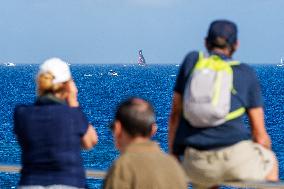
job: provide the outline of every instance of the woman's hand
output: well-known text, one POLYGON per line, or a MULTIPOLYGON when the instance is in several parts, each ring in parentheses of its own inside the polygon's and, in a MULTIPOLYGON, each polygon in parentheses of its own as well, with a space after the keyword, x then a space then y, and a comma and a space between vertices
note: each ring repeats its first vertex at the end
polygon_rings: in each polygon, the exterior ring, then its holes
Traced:
POLYGON ((66 100, 69 106, 72 107, 78 107, 79 105, 78 98, 77 100, 78 90, 76 86, 74 81, 73 80, 66 82, 66 88, 65 88, 67 95, 66 100))
POLYGON ((81 144, 83 148, 88 150, 92 148, 97 144, 98 140, 97 132, 96 131, 94 127, 90 124, 89 123, 87 131, 84 136, 83 136, 81 140, 81 144))

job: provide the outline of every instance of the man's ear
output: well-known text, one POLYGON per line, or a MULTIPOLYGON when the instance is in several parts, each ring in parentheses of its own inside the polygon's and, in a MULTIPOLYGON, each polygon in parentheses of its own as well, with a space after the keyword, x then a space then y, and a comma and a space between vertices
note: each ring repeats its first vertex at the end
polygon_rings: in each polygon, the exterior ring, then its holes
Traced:
POLYGON ((235 51, 239 48, 240 44, 239 40, 237 40, 236 43, 235 42, 233 49, 234 47, 234 51, 235 51))
POLYGON ((120 121, 116 120, 114 123, 114 128, 113 133, 116 138, 120 136, 122 132, 122 126, 120 121))
POLYGON ((152 124, 151 137, 152 137, 156 134, 157 130, 157 126, 155 122, 154 124, 152 124))
POLYGON ((120 150, 121 148, 121 142, 122 130, 122 126, 120 121, 116 120, 114 123, 113 130, 114 141, 116 148, 120 150))

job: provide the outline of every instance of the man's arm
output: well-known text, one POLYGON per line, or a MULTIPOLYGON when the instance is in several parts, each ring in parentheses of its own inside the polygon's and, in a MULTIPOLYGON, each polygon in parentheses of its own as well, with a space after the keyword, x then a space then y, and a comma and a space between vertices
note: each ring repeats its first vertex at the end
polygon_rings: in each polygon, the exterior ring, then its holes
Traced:
POLYGON ((264 112, 262 107, 256 107, 258 108, 254 108, 248 109, 248 114, 251 127, 252 135, 254 141, 269 149, 271 149, 271 141, 269 136, 266 130, 264 122, 264 112))
POLYGON ((180 118, 180 116, 182 109, 182 98, 180 93, 174 92, 172 104, 172 108, 169 120, 168 131, 168 143, 169 153, 172 154, 173 152, 173 145, 175 137, 179 122, 180 118))

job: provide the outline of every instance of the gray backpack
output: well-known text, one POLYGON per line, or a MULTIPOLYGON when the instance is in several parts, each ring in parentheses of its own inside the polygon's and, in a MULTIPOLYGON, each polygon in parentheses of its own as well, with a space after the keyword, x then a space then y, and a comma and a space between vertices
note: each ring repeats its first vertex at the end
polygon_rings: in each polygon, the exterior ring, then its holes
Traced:
POLYGON ((183 99, 183 114, 186 120, 190 122, 192 126, 199 128, 210 127, 214 127, 219 125, 225 122, 236 118, 242 115, 245 111, 244 107, 239 108, 232 112, 230 112, 231 102, 231 94, 236 92, 233 88, 233 71, 231 66, 240 64, 235 61, 226 62, 216 55, 212 55, 206 58, 204 57, 202 52, 199 53, 199 58, 186 84, 183 99))

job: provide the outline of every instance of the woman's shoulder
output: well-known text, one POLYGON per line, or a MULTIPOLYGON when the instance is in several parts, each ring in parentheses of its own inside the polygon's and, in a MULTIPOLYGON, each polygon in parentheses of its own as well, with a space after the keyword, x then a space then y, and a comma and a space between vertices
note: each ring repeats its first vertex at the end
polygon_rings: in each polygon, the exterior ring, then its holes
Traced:
POLYGON ((34 105, 32 104, 19 104, 17 105, 16 105, 14 109, 14 113, 17 114, 27 112, 29 112, 30 108, 31 110, 34 105))
POLYGON ((59 104, 46 105, 28 104, 19 104, 21 105, 16 105, 14 111, 15 114, 42 114, 46 113, 55 114, 60 114, 68 112, 70 112, 74 111, 73 108, 68 107, 70 106, 59 104))
POLYGON ((21 104, 16 106, 14 110, 14 115, 17 116, 27 116, 34 115, 32 116, 48 115, 56 117, 67 116, 71 118, 78 118, 85 117, 81 107, 70 107, 66 104, 53 104, 47 105, 29 104, 21 104))

